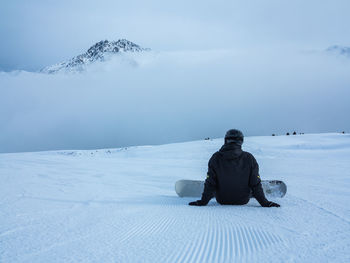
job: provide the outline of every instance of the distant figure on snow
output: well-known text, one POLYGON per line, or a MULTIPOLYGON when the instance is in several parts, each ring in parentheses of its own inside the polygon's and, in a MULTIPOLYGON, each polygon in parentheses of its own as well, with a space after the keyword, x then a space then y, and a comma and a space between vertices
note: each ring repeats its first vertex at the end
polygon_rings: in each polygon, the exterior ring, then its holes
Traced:
POLYGON ((211 198, 215 197, 218 203, 225 205, 243 205, 248 203, 251 195, 264 207, 278 207, 281 205, 267 200, 263 191, 259 174, 259 166, 253 155, 247 152, 242 151, 241 147, 243 143, 244 137, 242 132, 235 129, 230 129, 225 136, 225 143, 218 152, 214 153, 208 164, 208 172, 201 200, 190 202, 189 205, 198 206, 202 206, 207 205, 211 198))

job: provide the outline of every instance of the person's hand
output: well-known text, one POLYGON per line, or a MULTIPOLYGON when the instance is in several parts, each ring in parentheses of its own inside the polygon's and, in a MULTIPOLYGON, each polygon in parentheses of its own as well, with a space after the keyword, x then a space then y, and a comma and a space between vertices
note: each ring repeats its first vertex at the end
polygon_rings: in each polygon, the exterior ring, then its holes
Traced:
POLYGON ((280 205, 274 202, 268 201, 267 203, 262 206, 264 207, 280 207, 280 205))
POLYGON ((201 200, 196 200, 198 201, 190 202, 189 205, 192 206, 204 206, 208 204, 206 203, 201 200))

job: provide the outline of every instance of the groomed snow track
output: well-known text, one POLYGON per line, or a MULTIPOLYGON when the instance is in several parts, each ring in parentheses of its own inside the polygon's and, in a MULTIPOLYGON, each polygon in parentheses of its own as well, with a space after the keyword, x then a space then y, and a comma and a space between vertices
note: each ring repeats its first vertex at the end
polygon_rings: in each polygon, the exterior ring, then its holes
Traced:
POLYGON ((316 135, 265 137, 248 137, 244 146, 245 150, 252 152, 259 162, 263 179, 281 179, 288 184, 288 194, 282 199, 274 199, 283 206, 279 208, 261 208, 254 199, 245 206, 221 206, 212 200, 207 207, 191 207, 186 204, 193 199, 177 197, 173 189, 175 181, 184 178, 201 179, 205 176, 207 161, 211 154, 220 147, 222 140, 202 141, 177 144, 88 151, 70 151, 6 154, 0 154, 0 262, 244 262, 350 262, 350 212, 348 207, 350 183, 350 136, 337 134, 314 134, 316 135))

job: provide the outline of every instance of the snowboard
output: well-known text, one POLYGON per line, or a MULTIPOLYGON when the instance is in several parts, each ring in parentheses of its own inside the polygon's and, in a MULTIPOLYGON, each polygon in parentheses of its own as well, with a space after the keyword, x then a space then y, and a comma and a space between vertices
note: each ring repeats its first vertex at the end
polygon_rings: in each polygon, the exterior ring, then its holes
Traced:
MULTIPOLYGON (((183 197, 196 197, 200 198, 203 192, 204 188, 204 181, 196 180, 180 180, 175 183, 175 190, 178 196, 183 197)), ((284 197, 287 191, 287 187, 285 183, 283 181, 277 180, 263 180, 261 181, 262 187, 266 197, 271 198, 276 198, 276 197, 280 198, 284 197)))

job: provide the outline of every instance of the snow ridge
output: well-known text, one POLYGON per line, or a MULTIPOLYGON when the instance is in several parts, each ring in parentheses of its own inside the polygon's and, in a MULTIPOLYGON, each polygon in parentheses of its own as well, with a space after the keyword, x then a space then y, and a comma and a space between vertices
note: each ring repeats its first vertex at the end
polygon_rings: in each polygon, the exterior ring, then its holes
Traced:
POLYGON ((103 40, 96 43, 87 50, 87 52, 72 58, 72 59, 46 67, 40 70, 41 74, 42 73, 52 74, 60 72, 80 72, 85 70, 86 66, 97 61, 101 61, 100 62, 108 60, 112 55, 119 54, 126 52, 138 52, 149 51, 150 49, 141 47, 134 43, 125 39, 120 39, 116 41, 103 40))

